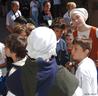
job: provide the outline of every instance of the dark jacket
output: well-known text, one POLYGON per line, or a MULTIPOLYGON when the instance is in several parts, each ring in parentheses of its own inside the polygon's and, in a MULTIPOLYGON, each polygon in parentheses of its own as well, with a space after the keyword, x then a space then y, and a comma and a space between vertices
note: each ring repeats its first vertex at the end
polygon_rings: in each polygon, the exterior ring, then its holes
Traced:
MULTIPOLYGON (((56 85, 61 89, 64 94, 67 94, 65 95, 61 95, 64 96, 72 96, 72 93, 73 95, 79 83, 78 79, 76 79, 76 77, 64 67, 62 66, 58 66, 58 70, 56 76, 56 85)), ((59 96, 61 96, 60 94, 59 96)))
MULTIPOLYGON (((37 93, 38 89, 37 91, 38 87, 38 79, 36 78, 39 68, 38 63, 35 62, 35 60, 31 60, 29 57, 26 61, 25 65, 17 69, 17 71, 15 71, 12 75, 8 77, 7 81, 8 85, 9 88, 12 93, 16 94, 16 96, 41 96, 43 95, 38 95, 37 93), (16 83, 17 81, 17 85, 16 83)), ((74 75, 73 75, 66 69, 62 66, 58 66, 57 69, 56 74, 52 76, 56 77, 55 78, 52 82, 53 83, 49 82, 51 84, 49 85, 47 85, 47 83, 46 83, 51 76, 50 76, 45 80, 47 81, 43 80, 45 81, 40 83, 42 83, 41 86, 41 87, 45 85, 43 84, 46 84, 47 86, 45 87, 49 86, 49 88, 46 95, 43 96, 72 96, 72 95, 75 91, 78 85, 78 81, 75 77, 74 75)), ((42 90, 41 88, 40 90, 42 90)))

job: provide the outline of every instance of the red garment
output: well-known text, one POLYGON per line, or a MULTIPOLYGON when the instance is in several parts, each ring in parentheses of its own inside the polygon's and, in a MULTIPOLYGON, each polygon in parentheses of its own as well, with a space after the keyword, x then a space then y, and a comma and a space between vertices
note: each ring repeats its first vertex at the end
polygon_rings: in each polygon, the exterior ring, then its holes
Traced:
MULTIPOLYGON (((89 37, 92 38, 92 49, 89 56, 91 58, 95 61, 98 60, 98 38, 96 38, 96 27, 92 27, 90 31, 90 33, 89 37)), ((73 36, 76 37, 77 35, 77 31, 75 31, 74 33, 73 31, 73 36)))

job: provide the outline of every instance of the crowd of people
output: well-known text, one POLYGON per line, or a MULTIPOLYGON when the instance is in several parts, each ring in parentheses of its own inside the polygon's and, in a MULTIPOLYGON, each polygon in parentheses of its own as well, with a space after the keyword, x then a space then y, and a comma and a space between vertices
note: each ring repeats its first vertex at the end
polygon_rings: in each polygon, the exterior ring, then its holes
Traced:
POLYGON ((66 10, 65 14, 64 11, 60 12, 62 8, 61 4, 64 3, 64 0, 31 0, 28 7, 29 11, 25 10, 20 10, 21 6, 21 2, 18 0, 13 0, 10 2, 11 8, 6 15, 6 26, 7 30, 10 34, 6 37, 4 43, 0 42, 0 96, 56 96, 98 96, 98 43, 97 45, 98 39, 98 28, 90 25, 86 24, 86 20, 88 19, 88 11, 84 8, 77 8, 77 4, 74 2, 69 2, 65 3, 66 10))

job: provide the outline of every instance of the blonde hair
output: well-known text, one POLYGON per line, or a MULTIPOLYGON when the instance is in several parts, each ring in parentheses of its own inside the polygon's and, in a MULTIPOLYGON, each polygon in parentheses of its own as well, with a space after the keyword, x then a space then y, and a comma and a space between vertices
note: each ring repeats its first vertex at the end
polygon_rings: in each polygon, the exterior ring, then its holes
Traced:
POLYGON ((34 28, 35 30, 35 25, 31 23, 27 23, 26 25, 27 29, 27 35, 29 35, 34 28))
POLYGON ((14 27, 13 33, 21 34, 21 32, 26 32, 27 34, 26 29, 26 27, 25 26, 18 23, 18 25, 17 23, 14 27))
POLYGON ((66 6, 67 9, 70 10, 70 8, 76 8, 77 7, 75 2, 68 2, 66 6))

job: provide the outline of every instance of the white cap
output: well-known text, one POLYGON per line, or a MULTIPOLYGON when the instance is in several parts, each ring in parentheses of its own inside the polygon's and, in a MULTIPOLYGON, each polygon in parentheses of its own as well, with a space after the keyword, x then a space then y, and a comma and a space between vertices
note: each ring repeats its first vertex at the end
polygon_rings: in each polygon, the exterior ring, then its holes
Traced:
POLYGON ((51 58, 52 55, 56 55, 56 42, 57 42, 55 33, 54 32, 52 29, 45 27, 37 27, 39 28, 35 28, 34 31, 33 29, 30 35, 28 36, 27 41, 27 48, 26 48, 28 52, 28 55, 32 58, 36 59, 39 58, 43 58, 45 60, 51 58))
POLYGON ((88 18, 88 13, 86 9, 84 8, 74 8, 76 9, 72 9, 70 12, 70 18, 71 16, 71 19, 74 14, 78 14, 82 16, 84 19, 85 22, 88 18))

